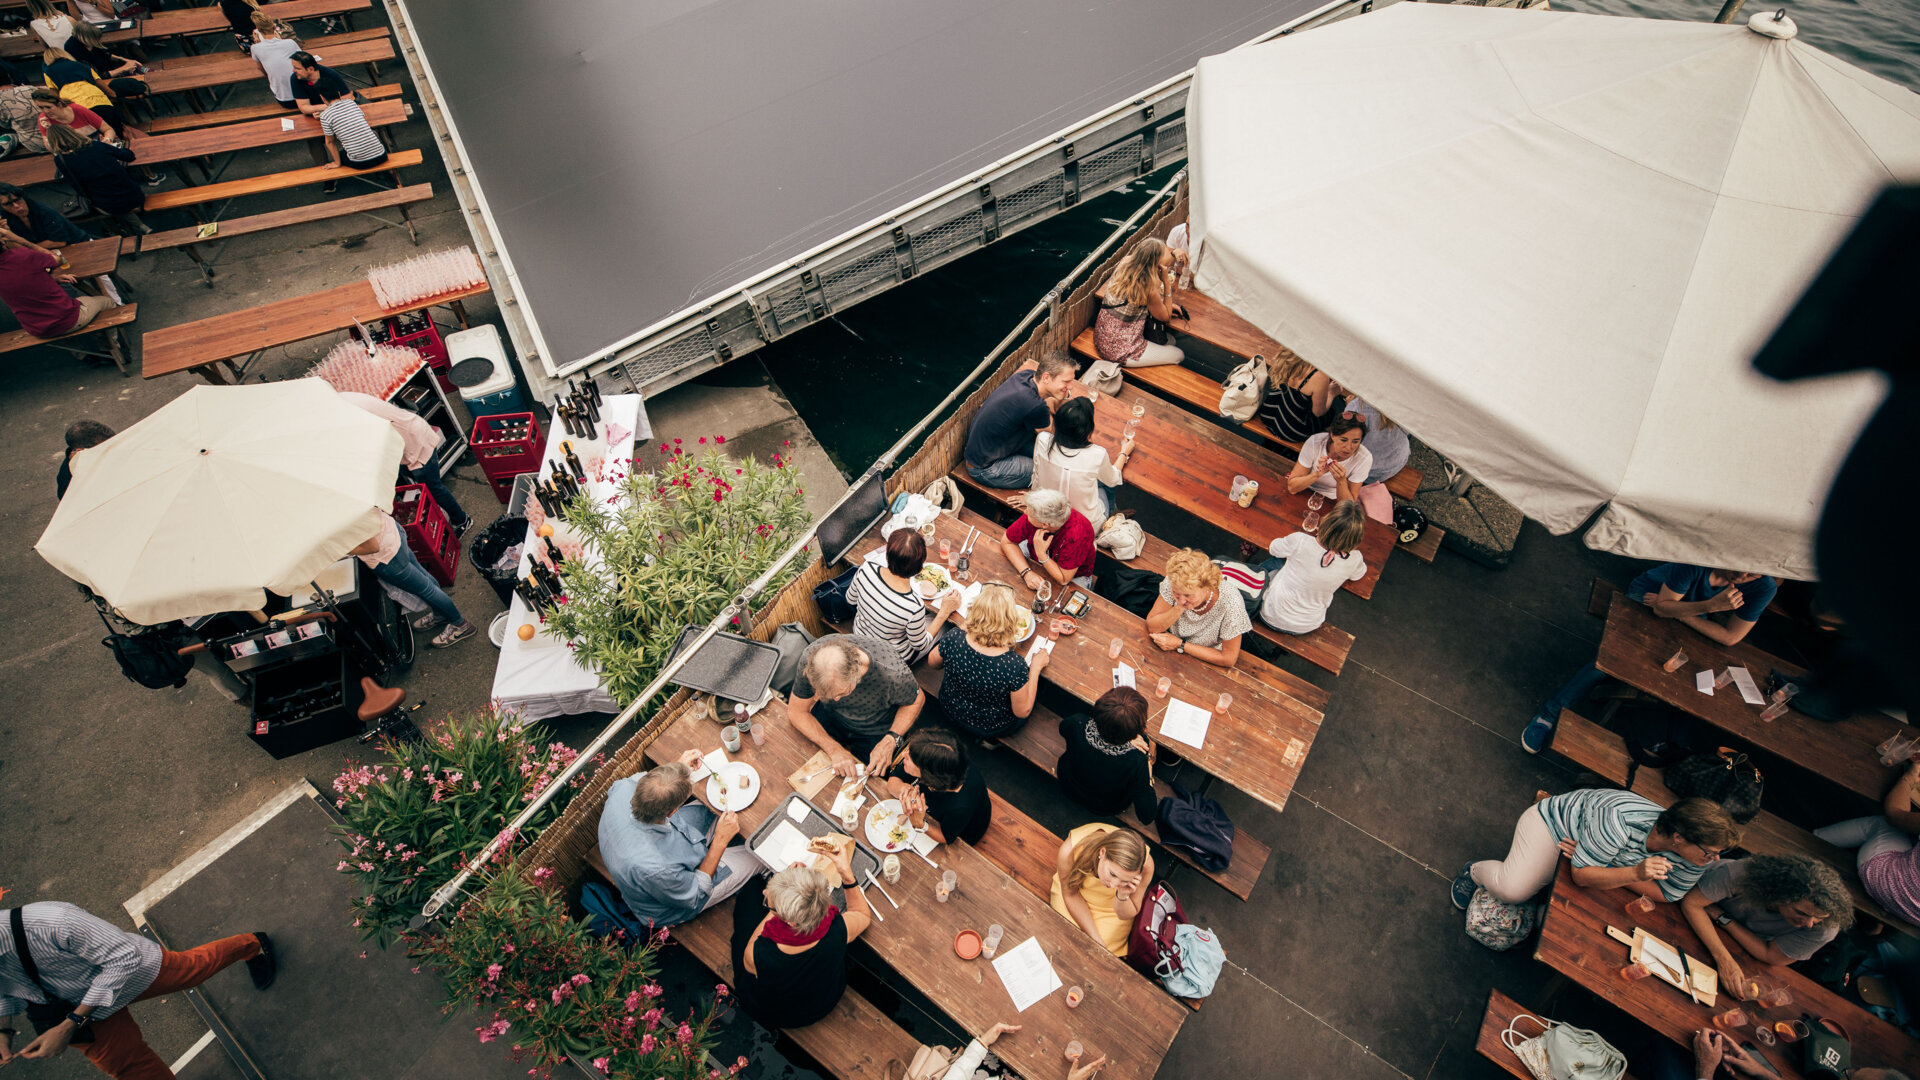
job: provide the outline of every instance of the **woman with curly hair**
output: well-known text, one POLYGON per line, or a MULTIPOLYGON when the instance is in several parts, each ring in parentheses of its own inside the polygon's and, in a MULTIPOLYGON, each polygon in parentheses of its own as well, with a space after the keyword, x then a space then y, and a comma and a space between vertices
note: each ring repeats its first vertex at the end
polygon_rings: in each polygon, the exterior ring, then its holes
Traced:
POLYGON ((1680 904, 1688 922, 1715 960, 1722 986, 1739 988, 1745 973, 1723 938, 1723 931, 1749 956, 1766 965, 1787 965, 1809 958, 1853 923, 1853 907, 1843 880, 1833 867, 1810 857, 1794 855, 1756 855, 1743 860, 1715 862, 1680 904))

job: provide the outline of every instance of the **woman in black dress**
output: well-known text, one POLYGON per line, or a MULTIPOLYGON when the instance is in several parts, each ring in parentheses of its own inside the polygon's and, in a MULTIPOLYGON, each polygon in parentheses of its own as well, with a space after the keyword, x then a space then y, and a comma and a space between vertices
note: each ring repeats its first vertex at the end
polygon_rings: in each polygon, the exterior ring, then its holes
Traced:
POLYGON ((1057 777, 1063 792, 1081 806, 1100 814, 1119 814, 1131 806, 1141 823, 1153 823, 1156 815, 1156 797, 1150 773, 1152 760, 1150 746, 1143 734, 1150 707, 1144 696, 1131 687, 1117 687, 1102 694, 1094 704, 1091 714, 1076 713, 1060 720, 1059 729, 1067 745, 1057 765, 1057 777))
POLYGON ((965 745, 953 732, 923 725, 915 728, 907 738, 901 760, 886 782, 890 796, 900 800, 915 829, 923 829, 937 844, 960 840, 976 845, 984 836, 991 822, 991 804, 984 778, 970 760, 965 745))
POLYGON ((1023 625, 1011 586, 989 581, 973 603, 964 628, 947 628, 927 660, 931 667, 944 670, 938 699, 953 726, 980 739, 1000 738, 1018 731, 1034 708, 1040 675, 1052 653, 1037 651, 1029 661, 1014 650, 1023 625))
POLYGON ((851 844, 844 844, 832 859, 850 908, 842 914, 831 902, 832 878, 811 868, 792 868, 752 882, 739 893, 735 901, 732 952, 736 992, 747 1012, 770 1030, 803 1027, 823 1019, 834 1009, 846 987, 846 946, 864 932, 873 917, 863 894, 856 888, 850 861, 851 844))

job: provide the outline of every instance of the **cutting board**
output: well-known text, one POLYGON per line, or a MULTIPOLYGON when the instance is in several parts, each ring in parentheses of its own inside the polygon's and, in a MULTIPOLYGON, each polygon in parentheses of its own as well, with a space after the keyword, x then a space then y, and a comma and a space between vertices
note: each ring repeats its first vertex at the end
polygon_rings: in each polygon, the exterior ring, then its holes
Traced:
MULTIPOLYGON (((1663 940, 1648 934, 1642 927, 1635 927, 1631 936, 1615 927, 1607 926, 1607 934, 1630 946, 1630 961, 1645 964, 1651 973, 1683 994, 1688 993, 1678 962, 1662 963, 1658 957, 1669 954, 1677 957, 1681 951, 1663 940), (1653 958, 1649 958, 1648 943, 1652 943, 1653 958)), ((1687 953, 1687 966, 1690 971, 1694 998, 1702 1005, 1712 1009, 1717 1001, 1717 970, 1709 963, 1687 953)))

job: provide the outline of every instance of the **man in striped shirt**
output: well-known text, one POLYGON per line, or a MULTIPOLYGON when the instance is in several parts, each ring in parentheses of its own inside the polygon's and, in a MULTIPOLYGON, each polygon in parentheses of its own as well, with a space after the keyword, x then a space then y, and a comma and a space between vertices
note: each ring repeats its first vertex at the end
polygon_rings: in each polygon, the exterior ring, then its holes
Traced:
MULTIPOLYGON (((317 114, 330 160, 326 168, 341 167, 343 154, 347 167, 366 168, 382 164, 389 155, 385 145, 371 127, 351 92, 342 88, 344 92, 330 102, 317 114)), ((336 181, 329 181, 323 186, 326 191, 334 190, 336 181)))
POLYGON ((0 923, 0 1034, 0 1067, 18 1058, 37 1059, 58 1056, 83 1029, 93 1037, 82 1049, 93 1065, 119 1080, 170 1080, 175 1075, 148 1045, 126 1006, 131 1003, 196 987, 227 966, 244 961, 258 990, 271 985, 276 968, 270 939, 263 932, 231 936, 182 952, 167 951, 150 939, 118 928, 76 906, 62 902, 36 902, 6 912, 0 923), (57 1002, 67 1010, 66 1017, 23 1045, 13 1019, 31 1006, 57 1002))
POLYGON ((1704 799, 1685 799, 1666 809, 1639 795, 1615 789, 1584 789, 1538 802, 1521 814, 1507 858, 1467 863, 1453 883, 1454 904, 1465 911, 1478 887, 1484 887, 1497 901, 1522 904, 1554 879, 1560 855, 1571 857, 1573 882, 1593 890, 1625 887, 1656 900, 1679 901, 1726 849, 1739 842, 1739 828, 1719 805, 1704 799))

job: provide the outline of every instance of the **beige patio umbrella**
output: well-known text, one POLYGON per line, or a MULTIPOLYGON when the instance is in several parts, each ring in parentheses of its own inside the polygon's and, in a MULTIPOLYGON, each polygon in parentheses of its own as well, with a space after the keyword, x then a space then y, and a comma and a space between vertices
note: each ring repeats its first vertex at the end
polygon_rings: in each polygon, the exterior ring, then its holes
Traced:
POLYGON ((34 549, 63 574, 86 585, 133 621, 145 624, 264 606, 266 590, 286 595, 376 533, 381 511, 390 507, 403 444, 391 425, 345 401, 324 381, 311 378, 268 384, 196 387, 104 444, 74 456, 72 485, 34 549))

